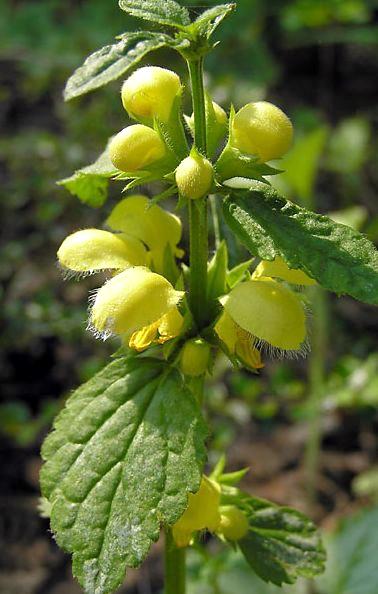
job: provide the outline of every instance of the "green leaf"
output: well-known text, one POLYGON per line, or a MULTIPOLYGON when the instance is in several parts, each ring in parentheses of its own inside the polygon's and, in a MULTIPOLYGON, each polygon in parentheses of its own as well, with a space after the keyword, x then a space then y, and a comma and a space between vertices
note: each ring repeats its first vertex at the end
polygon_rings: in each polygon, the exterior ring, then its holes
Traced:
POLYGON ((110 594, 123 582, 126 566, 138 567, 146 556, 151 544, 159 538, 161 523, 173 525, 186 509, 188 492, 195 492, 199 487, 205 456, 204 442, 206 430, 197 405, 178 371, 157 360, 145 358, 123 358, 112 362, 93 378, 73 393, 54 425, 54 430, 45 441, 42 451, 45 462, 41 474, 42 494, 51 502, 51 526, 59 545, 73 554, 73 571, 87 594, 110 594))
POLYGON ((311 520, 301 513, 288 507, 282 507, 261 499, 251 497, 246 494, 242 494, 241 507, 247 515, 249 522, 249 532, 238 544, 245 558, 257 575, 265 581, 280 585, 284 583, 294 583, 298 577, 312 578, 324 571, 325 554, 319 534, 311 520))
POLYGON ((336 223, 327 217, 307 210, 283 198, 273 189, 262 183, 254 182, 249 191, 236 191, 224 201, 223 208, 224 216, 229 226, 251 253, 265 260, 271 260, 280 255, 291 268, 300 269, 316 280, 325 288, 338 294, 346 293, 359 300, 372 304, 378 304, 378 253, 373 244, 361 234, 344 225, 336 223))
POLYGON ((136 17, 159 24, 178 28, 182 28, 190 24, 190 19, 189 14, 186 8, 181 6, 173 0, 119 0, 119 4, 120 8, 129 14, 136 17))
POLYGON ((326 573, 317 582, 317 591, 319 588, 319 594, 376 594, 378 590, 378 578, 376 554, 378 547, 378 534, 377 530, 378 514, 378 506, 358 513, 342 522, 334 533, 330 535, 326 542, 328 557, 326 573))
POLYGON ((64 90, 64 97, 66 101, 101 87, 120 77, 136 66, 144 56, 151 52, 167 45, 172 41, 170 37, 164 34, 143 31, 139 32, 124 34, 118 42, 104 47, 92 54, 87 58, 82 66, 77 69, 69 79, 64 90))
POLYGON ((167 122, 164 122, 156 119, 155 123, 155 127, 164 141, 168 150, 170 151, 172 163, 175 168, 188 154, 189 148, 184 129, 183 124, 182 116, 181 97, 177 96, 174 100, 169 118, 167 122))
POLYGON ((236 4, 232 3, 233 4, 225 4, 216 6, 204 11, 197 19, 193 22, 191 27, 194 32, 200 35, 205 35, 209 38, 215 30, 228 15, 236 8, 236 4))
POLYGON ((70 177, 59 181, 58 184, 63 186, 72 194, 78 197, 83 202, 93 207, 99 207, 103 205, 107 198, 108 192, 109 179, 119 171, 114 167, 110 160, 107 147, 94 163, 78 170, 70 177))

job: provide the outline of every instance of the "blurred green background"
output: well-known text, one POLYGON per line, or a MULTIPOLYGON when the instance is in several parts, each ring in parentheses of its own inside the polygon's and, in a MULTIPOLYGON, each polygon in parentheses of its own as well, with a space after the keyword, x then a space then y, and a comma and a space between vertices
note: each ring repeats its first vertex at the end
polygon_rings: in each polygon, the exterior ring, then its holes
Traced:
MULTIPOLYGON (((127 123, 119 95, 120 82, 65 105, 61 97, 65 80, 86 55, 139 24, 120 11, 115 0, 0 0, 0 46, 1 308, 1 360, 0 441, 2 459, 0 508, 1 594, 74 594, 80 591, 70 577, 69 560, 53 545, 45 523, 36 513, 40 443, 68 391, 97 372, 117 344, 98 342, 85 331, 88 290, 100 285, 97 277, 64 283, 55 262, 56 249, 67 234, 79 228, 100 225, 119 195, 116 188, 104 210, 89 209, 55 183, 98 156, 108 137, 127 123)), ((343 594, 378 594, 378 574, 371 551, 377 543, 372 528, 378 496, 378 472, 375 468, 378 391, 378 320, 374 309, 347 298, 337 298, 316 289, 312 294, 313 354, 304 361, 268 361, 260 376, 232 372, 221 359, 208 389, 208 406, 213 417, 210 462, 215 462, 222 448, 227 448, 230 469, 242 465, 252 467, 244 486, 258 495, 305 510, 325 528, 332 559, 325 577, 310 590, 307 583, 289 589, 290 593, 343 594), (358 558, 347 545, 359 541, 358 558)), ((231 101, 238 107, 249 101, 267 99, 282 107, 292 118, 296 132, 295 146, 280 165, 287 171, 273 182, 287 197, 359 228, 374 241, 378 240, 377 99, 378 4, 377 0, 239 0, 237 12, 220 27, 217 37, 222 42, 206 61, 206 83, 215 100, 227 110, 231 101)), ((210 594, 278 592, 254 578, 237 556, 223 552, 215 558, 210 551, 197 551, 190 560, 191 593, 210 594)), ((156 593, 162 585, 158 546, 141 572, 131 572, 123 592, 156 593)), ((177 71, 187 85, 185 67, 176 54, 162 51, 150 55, 147 64, 162 64, 177 71)), ((196 15, 215 1, 183 3, 196 15)), ((186 112, 190 112, 189 98, 186 94, 186 112)))

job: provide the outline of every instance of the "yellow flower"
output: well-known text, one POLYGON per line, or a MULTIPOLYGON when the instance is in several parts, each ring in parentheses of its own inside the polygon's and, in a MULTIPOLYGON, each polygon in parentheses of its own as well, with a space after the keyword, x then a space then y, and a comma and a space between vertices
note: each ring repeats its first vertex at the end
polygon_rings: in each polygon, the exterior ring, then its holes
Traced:
POLYGON ((133 195, 120 201, 115 207, 106 221, 110 228, 117 231, 121 231, 142 241, 149 249, 150 260, 154 267, 158 271, 162 271, 163 258, 165 249, 168 243, 171 246, 173 254, 178 257, 182 256, 183 252, 176 247, 181 239, 182 231, 182 227, 180 219, 176 216, 164 210, 157 205, 152 205, 149 199, 142 195, 133 195))
POLYGON ((249 527, 248 519, 245 514, 237 507, 233 505, 223 506, 220 508, 221 518, 217 532, 223 536, 228 540, 234 541, 239 540, 247 534, 249 527))
POLYGON ((132 236, 125 234, 115 234, 107 231, 96 229, 86 229, 74 233, 68 236, 61 245, 57 253, 60 264, 65 268, 77 272, 93 272, 98 270, 111 269, 122 270, 134 266, 145 265, 147 261, 147 251, 140 240, 132 236))
POLYGON ((137 119, 141 119, 145 118, 152 119, 156 117, 165 122, 168 120, 175 97, 181 93, 181 86, 179 77, 173 72, 167 69, 151 66, 153 67, 144 67, 137 70, 124 82, 121 93, 123 106, 132 118, 137 119))
POLYGON ((151 337, 149 344, 154 340, 153 331, 148 327, 155 326, 159 322, 158 326, 163 322, 162 318, 173 311, 183 296, 183 291, 176 291, 166 278, 143 267, 136 267, 127 269, 106 282, 97 292, 93 303, 90 315, 90 324, 96 331, 106 337, 113 333, 120 334, 126 339, 132 339, 132 344, 137 346, 142 344, 146 345, 151 337), (143 330, 148 334, 147 341, 145 336, 137 340, 134 333, 143 330))
POLYGON ((268 261, 264 260, 260 262, 253 273, 252 278, 257 279, 263 277, 269 277, 278 278, 292 284, 306 286, 316 285, 316 281, 308 276, 302 271, 298 269, 290 269, 281 257, 277 257, 272 261, 268 261))
MULTIPOLYGON (((258 341, 264 341, 276 348, 288 351, 300 349, 306 337, 306 324, 303 306, 297 295, 279 283, 268 277, 263 277, 240 283, 232 289, 230 293, 220 299, 225 311, 237 327, 247 332, 258 341)), ((215 329, 219 336, 219 327, 215 329)), ((223 341, 228 343, 220 336, 223 341)))
POLYGON ((163 158, 166 153, 166 148, 164 143, 157 132, 151 128, 140 124, 136 124, 123 129, 116 135, 112 139, 109 144, 109 153, 110 159, 114 166, 118 169, 125 172, 131 172, 140 170, 163 158))
POLYGON ((188 340, 183 347, 180 357, 180 367, 182 372, 187 376, 196 377, 203 375, 207 370, 209 364, 210 354, 210 345, 201 338, 194 339, 188 340))
POLYGON ((289 149, 292 143, 293 133, 293 128, 289 119, 283 111, 276 106, 268 102, 263 101, 247 104, 236 113, 231 132, 231 144, 243 152, 253 155, 257 155, 262 162, 278 158, 284 155, 289 149))
POLYGON ((194 532, 207 529, 212 532, 216 531, 220 523, 221 518, 219 510, 220 500, 220 488, 218 484, 204 475, 203 475, 200 487, 198 492, 194 494, 189 494, 188 501, 188 506, 185 512, 172 528, 172 532, 175 542, 178 547, 184 547, 188 546, 192 538, 194 532))
POLYGON ((207 194, 211 187, 213 179, 213 167, 209 160, 194 151, 192 151, 191 155, 184 159, 177 168, 175 176, 178 189, 181 195, 187 198, 193 199, 197 199, 207 194))
POLYGON ((229 354, 235 356, 247 367, 251 369, 260 369, 264 367, 264 365, 261 360, 261 354, 254 344, 256 339, 247 331, 236 324, 229 314, 225 311, 223 311, 214 328, 215 332, 227 348, 229 354))

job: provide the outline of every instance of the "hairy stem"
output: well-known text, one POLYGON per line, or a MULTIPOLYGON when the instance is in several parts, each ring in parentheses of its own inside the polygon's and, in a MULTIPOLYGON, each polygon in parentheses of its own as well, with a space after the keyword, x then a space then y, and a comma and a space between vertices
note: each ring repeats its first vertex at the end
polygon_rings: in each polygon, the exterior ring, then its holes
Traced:
POLYGON ((186 588, 186 576, 185 559, 186 549, 176 547, 173 539, 171 530, 167 529, 165 533, 165 585, 164 594, 185 594, 186 588))
MULTIPOLYGON (((207 322, 206 302, 207 298, 207 275, 208 241, 207 197, 189 201, 190 252, 190 277, 189 302, 194 319, 199 329, 205 326, 207 322)), ((205 98, 203 80, 203 58, 188 61, 188 66, 192 91, 194 122, 194 142, 198 151, 206 155, 206 127, 205 98)))

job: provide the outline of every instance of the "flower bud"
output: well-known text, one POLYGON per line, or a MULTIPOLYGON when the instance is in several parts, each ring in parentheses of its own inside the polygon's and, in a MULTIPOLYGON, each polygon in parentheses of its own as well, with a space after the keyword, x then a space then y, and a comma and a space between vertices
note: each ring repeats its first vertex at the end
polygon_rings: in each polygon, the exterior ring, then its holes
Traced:
POLYGON ((175 290, 169 282, 161 275, 154 273, 143 267, 130 268, 114 277, 98 290, 92 308, 90 318, 91 323, 98 332, 106 333, 113 332, 129 337, 135 332, 155 323, 173 308, 175 307, 182 297, 183 293, 175 290))
POLYGON ((122 270, 131 266, 145 265, 147 256, 146 250, 141 242, 136 238, 123 234, 114 234, 107 231, 96 229, 86 229, 74 233, 68 236, 61 245, 57 253, 60 264, 65 268, 78 272, 90 272, 95 270, 114 269, 122 270))
POLYGON ((269 278, 255 279, 241 283, 234 287, 229 294, 221 298, 221 302, 227 314, 232 318, 235 323, 254 337, 267 342, 274 347, 285 350, 299 350, 306 337, 305 313, 301 302, 297 295, 279 283, 269 278))
POLYGON ((191 155, 184 159, 176 169, 176 181, 180 194, 186 198, 197 199, 202 197, 210 191, 213 179, 213 168, 211 163, 204 157, 198 153, 192 151, 191 155))
POLYGON ((186 342, 181 352, 180 365, 181 371, 188 376, 195 377, 203 375, 206 371, 208 367, 210 355, 210 345, 201 339, 193 339, 186 342))
POLYGON ((248 520, 245 514, 236 506, 231 505, 220 507, 221 519, 218 531, 221 534, 228 540, 234 541, 239 540, 247 534, 249 526, 248 520))
POLYGON ((281 157, 288 151, 292 143, 293 129, 291 122, 284 112, 276 106, 268 102, 263 102, 250 103, 246 105, 237 112, 234 119, 231 132, 231 144, 242 152, 258 156, 261 161, 264 162, 281 157))
MULTIPOLYGON (((211 107, 211 104, 214 111, 216 122, 220 127, 225 128, 228 120, 227 115, 224 109, 218 104, 210 99, 209 99, 211 107)), ((189 117, 187 117, 187 123, 189 127, 194 135, 194 129, 195 125, 194 118, 194 113, 189 117)))
POLYGON ((136 119, 150 118, 156 117, 165 122, 168 120, 175 97, 181 92, 181 86, 179 77, 173 72, 167 69, 153 66, 154 67, 144 67, 137 70, 124 82, 121 93, 123 106, 130 116, 136 119))
POLYGON ((147 166, 164 157, 166 150, 164 143, 156 131, 146 126, 140 124, 136 124, 123 129, 115 136, 111 140, 109 146, 109 153, 110 159, 114 166, 121 171, 130 172, 142 169, 147 166))
POLYGON ((224 126, 227 124, 227 119, 228 121, 227 115, 225 111, 220 105, 213 101, 212 103, 212 107, 213 107, 216 120, 219 125, 224 126))
POLYGON ((196 531, 207 529, 213 532, 218 528, 220 520, 219 508, 220 500, 220 489, 217 483, 213 481, 204 475, 198 492, 194 494, 189 494, 188 499, 188 506, 185 512, 172 528, 172 532, 175 542, 178 547, 186 547, 190 542, 192 533, 196 531))
POLYGON ((282 258, 277 257, 272 261, 268 261, 264 260, 259 263, 253 274, 253 278, 268 277, 278 278, 292 284, 306 286, 311 286, 316 284, 316 281, 308 276, 303 270, 289 268, 282 258))

